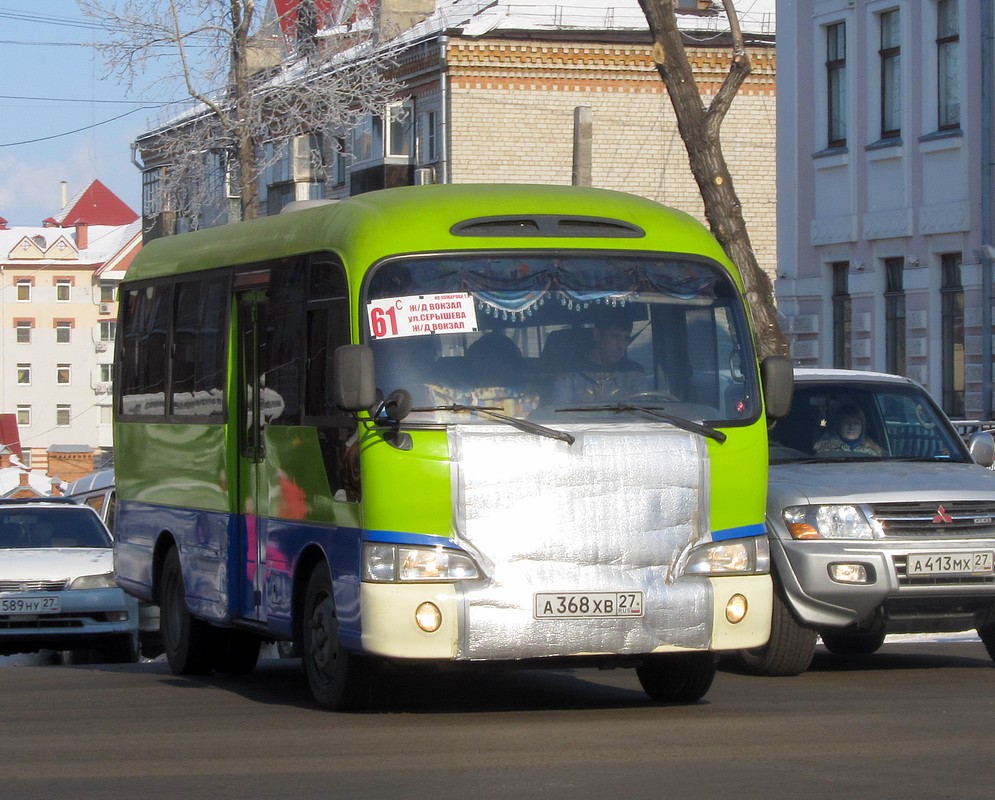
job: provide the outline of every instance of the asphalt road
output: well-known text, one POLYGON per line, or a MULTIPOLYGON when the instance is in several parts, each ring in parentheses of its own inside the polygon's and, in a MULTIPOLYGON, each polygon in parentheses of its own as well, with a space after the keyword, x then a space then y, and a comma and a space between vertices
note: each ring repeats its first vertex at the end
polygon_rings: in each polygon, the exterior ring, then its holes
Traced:
POLYGON ((450 675, 411 675, 391 680, 374 711, 356 714, 331 714, 312 707, 298 661, 265 660, 252 676, 236 679, 174 677, 160 662, 123 666, 18 666, 0 670, 0 796, 5 800, 37 798, 183 798, 187 800, 238 798, 467 798, 581 798, 623 800, 646 798, 806 798, 986 798, 995 793, 995 669, 980 642, 888 643, 876 656, 842 659, 820 652, 811 671, 797 678, 761 679, 722 670, 704 702, 688 707, 657 706, 647 700, 631 671, 492 672, 450 675))

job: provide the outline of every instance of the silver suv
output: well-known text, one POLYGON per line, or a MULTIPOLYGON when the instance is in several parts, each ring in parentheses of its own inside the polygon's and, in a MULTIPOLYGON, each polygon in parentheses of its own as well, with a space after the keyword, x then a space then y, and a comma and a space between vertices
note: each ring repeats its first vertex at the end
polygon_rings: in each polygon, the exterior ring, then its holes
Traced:
POLYGON ((789 414, 771 425, 767 521, 776 591, 770 640, 765 647, 739 652, 736 657, 746 671, 767 675, 795 675, 808 669, 818 637, 835 654, 868 654, 879 649, 887 633, 920 633, 977 630, 991 656, 995 659, 995 471, 983 468, 993 463, 993 438, 988 432, 975 433, 967 447, 946 417, 920 385, 906 378, 878 373, 837 370, 796 370, 794 397, 789 414))

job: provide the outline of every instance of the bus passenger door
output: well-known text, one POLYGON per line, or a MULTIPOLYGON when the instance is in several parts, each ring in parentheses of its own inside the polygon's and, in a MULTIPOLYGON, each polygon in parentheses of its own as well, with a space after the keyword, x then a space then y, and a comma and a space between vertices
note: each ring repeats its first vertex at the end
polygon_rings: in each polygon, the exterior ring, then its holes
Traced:
POLYGON ((266 326, 268 307, 266 291, 248 290, 238 293, 238 341, 239 408, 237 424, 238 432, 238 505, 240 517, 238 595, 237 607, 232 612, 239 617, 263 621, 266 617, 263 591, 265 587, 267 532, 266 520, 269 515, 265 465, 265 394, 264 377, 268 360, 266 326))

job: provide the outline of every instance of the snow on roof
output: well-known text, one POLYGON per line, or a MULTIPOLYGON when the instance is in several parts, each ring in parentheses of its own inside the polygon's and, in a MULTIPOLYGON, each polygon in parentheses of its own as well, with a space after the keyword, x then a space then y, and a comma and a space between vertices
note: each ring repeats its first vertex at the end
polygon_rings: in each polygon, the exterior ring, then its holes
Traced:
MULTIPOLYGON (((20 477, 25 471, 19 467, 0 468, 0 498, 4 497, 20 487, 20 477)), ((29 487, 41 496, 50 495, 52 490, 52 479, 38 471, 27 471, 29 487)))
MULTIPOLYGON (((402 35, 400 39, 415 39, 446 30, 458 30, 465 36, 482 36, 499 31, 646 31, 648 26, 638 0, 478 0, 438 0, 434 14, 402 35)), ((743 33, 771 35, 775 34, 775 0, 734 0, 743 33)), ((723 12, 715 14, 680 14, 678 20, 680 27, 688 32, 723 32, 728 30, 728 20, 723 12)))
POLYGON ((38 244, 43 250, 62 236, 75 244, 74 228, 35 226, 19 226, 8 229, 0 229, 0 263, 9 266, 39 267, 57 264, 68 268, 99 264, 106 262, 120 253, 141 231, 142 221, 138 219, 127 225, 88 225, 88 246, 81 251, 78 260, 50 260, 46 259, 17 261, 8 256, 25 237, 34 240, 39 236, 38 244))

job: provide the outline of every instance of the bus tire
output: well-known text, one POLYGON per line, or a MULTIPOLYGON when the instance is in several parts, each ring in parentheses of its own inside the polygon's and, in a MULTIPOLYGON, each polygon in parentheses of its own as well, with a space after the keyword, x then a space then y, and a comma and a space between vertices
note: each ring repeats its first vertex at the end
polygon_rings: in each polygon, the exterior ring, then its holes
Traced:
POLYGON ((685 704, 697 702, 707 694, 716 673, 716 655, 708 650, 694 652, 669 654, 649 657, 644 663, 636 668, 638 678, 643 689, 652 700, 663 703, 685 704))
POLYGON ((164 563, 161 580, 162 586, 160 608, 160 629, 163 647, 171 670, 174 674, 183 675, 209 674, 212 668, 213 654, 212 642, 214 632, 210 624, 191 615, 186 607, 185 592, 178 550, 174 548, 169 551, 164 563))
POLYGON ((370 698, 369 666, 365 660, 342 647, 338 634, 338 625, 331 580, 325 565, 318 565, 309 577, 305 598, 301 654, 308 683, 315 701, 324 708, 331 710, 357 710, 367 706, 370 698))
POLYGON ((836 655, 868 655, 877 652, 883 644, 886 633, 882 630, 873 631, 829 630, 824 630, 820 632, 823 643, 827 650, 836 655))
POLYGON ((217 631, 216 650, 213 665, 217 672, 230 675, 245 675, 251 673, 256 667, 260 653, 262 641, 258 636, 239 630, 217 631))
POLYGON ((737 651, 735 659, 742 671, 750 674, 775 677, 799 675, 808 669, 814 656, 817 637, 816 631, 799 624, 779 593, 774 591, 770 638, 766 644, 759 647, 737 651))

